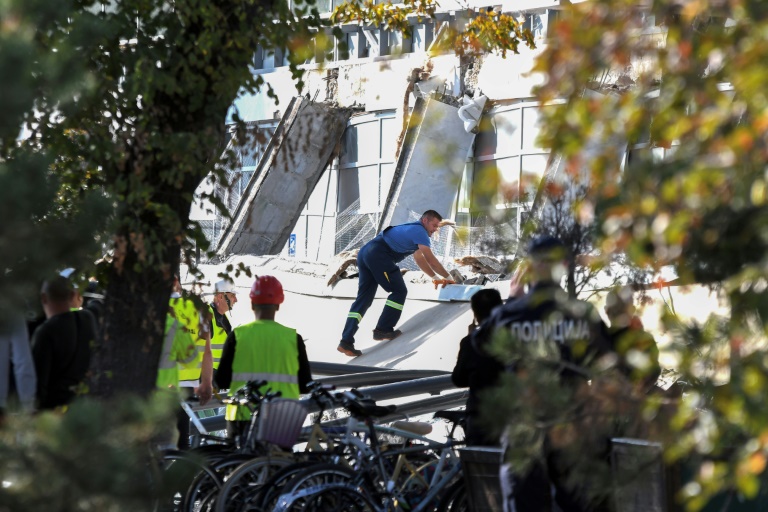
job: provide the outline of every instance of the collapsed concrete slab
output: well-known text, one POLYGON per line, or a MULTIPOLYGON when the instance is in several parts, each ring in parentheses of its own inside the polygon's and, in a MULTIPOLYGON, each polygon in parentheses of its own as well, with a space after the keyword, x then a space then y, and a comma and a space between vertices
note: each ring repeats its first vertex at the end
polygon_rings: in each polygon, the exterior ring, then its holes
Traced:
POLYGON ((217 251, 220 257, 236 254, 270 255, 279 253, 288 241, 290 234, 340 140, 352 111, 312 102, 302 97, 295 97, 290 103, 242 197, 229 226, 220 239, 217 251))
POLYGON ((465 131, 463 122, 458 114, 458 108, 432 98, 426 99, 419 98, 414 107, 396 165, 394 177, 382 216, 378 232, 390 225, 396 225, 411 221, 411 212, 419 214, 428 209, 434 209, 446 217, 452 214, 468 154, 472 147, 475 135, 465 131))

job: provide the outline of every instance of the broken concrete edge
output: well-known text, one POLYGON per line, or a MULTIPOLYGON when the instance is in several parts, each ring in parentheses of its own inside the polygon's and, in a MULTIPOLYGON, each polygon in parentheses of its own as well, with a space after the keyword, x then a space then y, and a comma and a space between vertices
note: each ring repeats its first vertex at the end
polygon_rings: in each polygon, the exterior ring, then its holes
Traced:
MULTIPOLYGON (((328 286, 327 281, 328 266, 323 263, 273 256, 235 255, 216 265, 200 265, 199 269, 203 272, 207 279, 212 279, 229 265, 236 269, 241 264, 252 271, 251 278, 241 273, 237 278, 231 271, 237 289, 249 289, 255 277, 261 275, 272 275, 278 278, 286 292, 304 295, 343 299, 353 299, 357 296, 358 279, 341 279, 332 287, 328 286)), ((480 289, 489 288, 498 289, 504 299, 508 295, 510 280, 501 280, 481 285, 451 285, 435 288, 431 280, 420 272, 410 271, 405 274, 421 274, 427 281, 412 280, 406 279, 409 300, 417 300, 443 302, 457 301, 466 302, 480 289)), ((376 298, 386 298, 389 294, 379 287, 376 298)))

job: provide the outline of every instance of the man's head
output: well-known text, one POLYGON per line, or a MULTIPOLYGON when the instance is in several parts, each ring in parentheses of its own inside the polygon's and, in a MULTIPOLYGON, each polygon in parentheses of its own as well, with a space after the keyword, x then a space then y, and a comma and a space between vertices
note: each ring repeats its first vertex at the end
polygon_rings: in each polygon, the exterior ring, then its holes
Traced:
POLYGON ((41 290, 41 302, 47 318, 65 312, 70 311, 71 304, 74 294, 74 288, 70 280, 64 277, 58 275, 43 282, 41 290))
POLYGON ((499 291, 493 288, 478 290, 471 298, 471 308, 474 314, 477 324, 481 323, 490 316, 492 310, 503 303, 501 296, 499 291))
POLYGON ((76 269, 72 268, 67 268, 59 272, 59 276, 60 276, 68 280, 72 283, 73 292, 72 296, 70 300, 70 309, 80 309, 83 305, 84 300, 82 295, 80 293, 77 284, 73 283, 76 276, 76 269))
POLYGON ((284 302, 284 294, 282 284, 273 276, 265 275, 257 278, 253 284, 249 295, 251 300, 252 309, 263 317, 266 315, 272 314, 279 309, 279 305, 284 302))
POLYGON ((425 228, 430 236, 434 234, 440 227, 440 223, 443 219, 441 215, 434 210, 428 210, 424 212, 420 220, 421 223, 425 228))
POLYGON ((530 274, 530 281, 533 283, 544 282, 550 282, 559 283, 563 276, 567 275, 568 261, 568 250, 561 240, 550 235, 542 235, 532 239, 529 244, 527 250, 527 258, 529 262, 529 266, 527 270, 530 274))
POLYGON ((236 291, 233 282, 227 279, 223 279, 214 284, 214 292, 213 303, 218 313, 223 314, 228 311, 230 311, 237 301, 236 291))

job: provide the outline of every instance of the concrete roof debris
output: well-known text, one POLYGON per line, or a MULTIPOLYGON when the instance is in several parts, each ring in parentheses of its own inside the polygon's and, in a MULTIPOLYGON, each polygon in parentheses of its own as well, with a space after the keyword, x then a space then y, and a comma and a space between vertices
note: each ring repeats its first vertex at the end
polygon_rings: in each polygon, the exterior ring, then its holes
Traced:
POLYGON ((356 265, 357 255, 360 249, 356 249, 348 251, 343 251, 335 256, 333 260, 328 265, 328 271, 333 273, 329 278, 327 284, 329 286, 334 286, 338 280, 347 277, 347 272, 348 267, 356 265))
POLYGON ((485 274, 503 274, 506 270, 506 265, 495 258, 488 256, 481 256, 469 255, 454 259, 457 264, 461 266, 471 266, 474 273, 485 274))

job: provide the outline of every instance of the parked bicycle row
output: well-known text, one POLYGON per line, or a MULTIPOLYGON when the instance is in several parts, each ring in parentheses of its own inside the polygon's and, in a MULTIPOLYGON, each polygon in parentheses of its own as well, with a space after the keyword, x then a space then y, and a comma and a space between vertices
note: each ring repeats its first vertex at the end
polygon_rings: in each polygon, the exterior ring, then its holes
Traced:
POLYGON ((266 381, 249 383, 225 401, 248 407, 252 413, 249 426, 242 435, 232 439, 205 435, 202 445, 186 452, 166 451, 164 455, 166 481, 172 483, 162 510, 195 512, 286 511, 319 511, 358 510, 381 511, 410 510, 416 512, 443 510, 448 511, 467 510, 457 449, 464 443, 455 439, 454 434, 464 418, 463 411, 438 411, 433 417, 448 424, 446 441, 437 441, 430 438, 432 423, 397 421, 389 425, 378 423, 380 418, 393 416, 397 409, 394 405, 380 406, 357 390, 335 391, 333 387, 311 382, 309 398, 319 409, 307 426, 308 409, 302 402, 281 398, 279 393, 263 391, 266 381))

